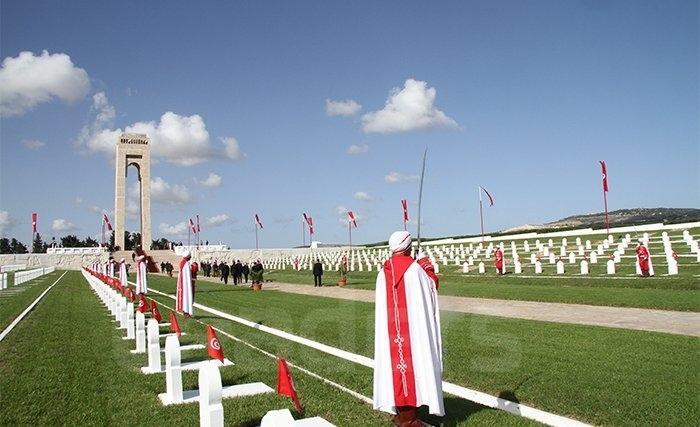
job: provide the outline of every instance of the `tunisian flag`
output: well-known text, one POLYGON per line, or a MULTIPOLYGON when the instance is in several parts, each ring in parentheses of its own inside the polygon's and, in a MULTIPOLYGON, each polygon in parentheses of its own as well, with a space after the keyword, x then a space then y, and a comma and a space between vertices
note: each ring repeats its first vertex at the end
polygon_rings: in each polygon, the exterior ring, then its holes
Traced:
POLYGON ((309 216, 307 220, 309 227, 309 233, 310 235, 314 234, 313 221, 312 217, 309 216))
POLYGON ((177 321, 177 316, 174 311, 171 310, 170 315, 170 331, 176 333, 178 337, 180 337, 182 332, 179 326, 178 319, 177 321))
MULTIPOLYGON (((479 189, 484 192, 487 196, 489 200, 489 205, 492 206, 494 205, 495 201, 491 194, 484 188, 480 186, 479 185, 479 189)), ((480 193, 480 201, 481 199, 481 191, 480 193)))
POLYGON ((300 402, 287 364, 284 358, 278 357, 278 374, 277 393, 280 395, 286 396, 291 398, 297 411, 302 413, 303 408, 300 402))
POLYGON ((108 217, 105 212, 104 214, 103 212, 103 220, 108 229, 108 231, 112 231, 113 229, 108 217))
POLYGON ((408 207, 408 203, 407 199, 402 199, 401 202, 402 207, 403 211, 403 221, 408 223, 409 219, 408 207))
POLYGON ((605 161, 599 161, 600 165, 601 165, 602 181, 603 188, 604 192, 608 192, 608 180, 607 169, 605 161))
POLYGON ((349 218, 350 223, 352 223, 355 228, 357 228, 357 224, 356 219, 353 212, 352 211, 348 211, 347 213, 349 218))
POLYGON ((223 363, 224 361, 224 354, 217 336, 214 330, 211 325, 207 325, 206 329, 207 331, 207 347, 208 355, 213 359, 217 359, 223 363))
POLYGON ((152 299, 150 303, 151 310, 151 314, 153 319, 160 323, 162 319, 162 317, 157 306, 156 302, 152 299))
POLYGON ((139 296, 138 307, 138 311, 145 314, 146 312, 150 311, 150 307, 146 299, 142 293, 140 293, 139 296))
POLYGON ((255 221, 256 225, 260 227, 260 229, 262 229, 264 228, 262 223, 261 222, 259 217, 258 214, 255 214, 255 221))
POLYGON ((190 217, 189 221, 190 227, 193 233, 196 233, 196 227, 194 222, 190 217))
POLYGON ((37 231, 37 227, 38 215, 35 211, 33 214, 32 212, 32 232, 36 233, 37 231))

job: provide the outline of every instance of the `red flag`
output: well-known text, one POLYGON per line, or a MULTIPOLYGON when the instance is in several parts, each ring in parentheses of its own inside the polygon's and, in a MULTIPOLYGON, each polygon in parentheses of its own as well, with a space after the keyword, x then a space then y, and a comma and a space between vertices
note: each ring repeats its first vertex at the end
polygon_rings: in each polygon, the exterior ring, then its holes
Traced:
POLYGON ((262 223, 261 222, 259 217, 258 214, 255 214, 255 219, 256 225, 260 227, 260 229, 262 229, 264 228, 262 223))
POLYGON ((408 204, 407 199, 403 199, 402 198, 401 203, 403 210, 403 220, 404 222, 408 222, 409 221, 408 204))
MULTIPOLYGON (((488 197, 490 206, 493 206, 495 201, 494 199, 488 191, 482 187, 479 187, 487 196, 488 197)), ((481 199, 481 192, 480 194, 480 201, 481 199)))
POLYGON ((605 161, 599 161, 600 165, 601 165, 602 179, 602 183, 604 192, 608 192, 608 180, 607 169, 605 161))
POLYGON ((108 217, 105 212, 104 214, 103 212, 103 220, 106 225, 108 229, 108 231, 112 231, 113 229, 108 217))
POLYGON ((313 222, 312 217, 309 216, 308 218, 309 230, 310 235, 314 234, 313 222))
POLYGON ((197 232, 201 232, 200 221, 199 215, 197 213, 196 218, 196 224, 197 232))
POLYGON ((196 228, 194 223, 192 219, 190 217, 189 221, 190 227, 193 233, 196 233, 196 228))
POLYGON ((145 313, 151 310, 148 303, 143 294, 139 294, 138 308, 137 309, 140 313, 145 313))
POLYGON ((356 219, 353 212, 352 211, 348 211, 347 213, 349 218, 350 223, 352 223, 353 224, 355 228, 357 228, 357 224, 356 219))
POLYGON ((134 293, 132 289, 130 288, 126 288, 127 298, 129 298, 130 302, 132 302, 132 304, 135 300, 134 293))
POLYGON ((162 319, 162 317, 155 301, 151 300, 150 304, 151 310, 151 314, 153 319, 160 323, 162 319))
POLYGON ((224 354, 217 336, 214 330, 211 325, 207 325, 206 329, 207 331, 207 347, 208 355, 213 359, 217 359, 223 363, 224 361, 224 354))
POLYGON ((36 212, 32 213, 32 232, 36 233, 37 231, 37 224, 38 216, 36 212))
POLYGON ((280 395, 287 396, 291 398, 297 411, 302 413, 303 408, 300 402, 287 364, 284 358, 278 357, 278 374, 277 393, 280 395))
POLYGON ((170 331, 176 333, 178 337, 180 337, 182 332, 180 328, 177 320, 177 316, 174 311, 171 310, 170 315, 170 331))

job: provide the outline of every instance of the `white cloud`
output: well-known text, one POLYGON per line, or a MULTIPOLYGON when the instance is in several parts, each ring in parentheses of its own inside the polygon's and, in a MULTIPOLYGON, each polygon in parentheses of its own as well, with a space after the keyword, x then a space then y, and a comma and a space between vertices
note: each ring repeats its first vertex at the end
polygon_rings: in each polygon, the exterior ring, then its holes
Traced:
POLYGON ((417 175, 406 175, 396 172, 391 172, 385 176, 385 182, 390 183, 408 182, 415 181, 419 180, 421 178, 417 175))
POLYGON ((51 230, 58 232, 64 232, 77 230, 79 228, 74 224, 64 219, 60 218, 52 220, 52 225, 51 230))
MULTIPOLYGON (((187 204, 193 202, 193 197, 189 190, 186 186, 178 184, 171 185, 160 177, 154 177, 151 181, 151 199, 154 203, 172 206, 187 204)), ((136 193, 136 198, 138 201, 138 185, 135 185, 136 193)))
POLYGON ((12 219, 7 211, 1 210, 0 211, 0 234, 2 234, 6 231, 10 229, 14 224, 14 220, 12 219))
POLYGON ((367 113, 362 116, 362 128, 365 133, 385 133, 404 132, 418 129, 438 127, 458 128, 457 123, 434 106, 436 94, 435 88, 428 88, 426 82, 409 79, 405 81, 403 89, 397 88, 392 89, 383 109, 367 113))
POLYGON ((354 193, 353 197, 357 200, 369 202, 374 200, 374 198, 370 196, 367 192, 361 191, 359 191, 354 193))
POLYGON ((179 223, 172 225, 164 223, 159 224, 158 230, 163 234, 167 236, 172 236, 181 237, 187 235, 189 227, 188 223, 183 221, 179 223))
POLYGON ((232 160, 241 160, 245 158, 246 154, 242 151, 238 142, 236 138, 232 137, 220 137, 220 141, 224 144, 224 152, 227 157, 232 160))
POLYGON ((31 150, 36 151, 42 148, 46 145, 44 142, 37 140, 23 140, 22 143, 25 147, 31 150))
POLYGON ((353 100, 334 101, 332 100, 326 99, 326 114, 329 116, 351 116, 356 114, 360 111, 362 107, 360 104, 353 100))
POLYGON ((211 227, 215 227, 220 226, 224 224, 229 221, 230 217, 226 214, 220 214, 207 218, 206 220, 206 224, 211 227))
POLYGON ((93 104, 90 112, 94 117, 91 123, 84 126, 81 130, 76 140, 76 145, 80 148, 89 152, 100 152, 112 159, 115 153, 115 145, 122 132, 147 134, 150 140, 152 156, 180 166, 190 166, 214 159, 224 159, 239 160, 245 157, 237 141, 234 137, 221 138, 223 147, 217 149, 212 146, 209 133, 202 117, 196 114, 189 116, 180 115, 170 111, 163 114, 158 121, 137 122, 123 128, 111 129, 116 113, 103 91, 93 95, 93 104))
POLYGON ((16 57, 8 57, 4 59, 0 68, 0 116, 5 117, 23 114, 41 103, 48 102, 55 98, 60 99, 65 102, 74 102, 86 96, 90 88, 90 83, 88 75, 84 69, 75 67, 68 55, 62 53, 50 54, 45 50, 39 55, 35 56, 33 52, 23 51, 16 57))
POLYGON ((353 155, 365 154, 369 151, 369 147, 368 144, 364 143, 363 144, 357 145, 353 144, 348 148, 347 153, 353 155))
POLYGON ((206 179, 202 180, 196 180, 197 183, 203 186, 210 187, 218 187, 220 186, 222 182, 222 178, 218 175, 214 173, 209 173, 208 177, 206 179))

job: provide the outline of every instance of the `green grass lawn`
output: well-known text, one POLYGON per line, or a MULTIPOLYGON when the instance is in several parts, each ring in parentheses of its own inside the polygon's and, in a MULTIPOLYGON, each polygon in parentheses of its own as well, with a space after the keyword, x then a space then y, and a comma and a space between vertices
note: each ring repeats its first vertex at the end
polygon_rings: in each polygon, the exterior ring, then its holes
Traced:
POLYGON ((12 321, 48 287, 60 276, 61 272, 56 271, 17 286, 10 285, 8 289, 0 291, 0 331, 4 330, 12 321))
MULTIPOLYGON (((692 425, 700 418, 700 403, 696 397, 700 384, 700 340, 693 337, 647 332, 521 320, 443 312, 442 322, 445 380, 518 401, 548 411, 600 425, 692 425)), ((256 293, 247 289, 199 281, 196 302, 263 324, 274 327, 369 357, 373 357, 373 304, 269 291, 256 293)), ((285 354, 292 361, 366 395, 371 395, 371 370, 237 324, 198 311, 201 318, 274 354, 285 354)), ((489 424, 506 422, 490 418, 490 412, 482 409, 475 412, 461 400, 449 398, 447 403, 451 418, 446 421, 447 425, 469 421, 489 424)), ((160 276, 149 276, 149 286, 173 294, 176 280, 160 276)), ((172 306, 173 299, 157 296, 159 301, 172 306)))
MULTIPOLYGON (((0 425, 198 425, 198 405, 161 406, 156 395, 165 391, 164 375, 142 375, 138 368, 146 364, 146 355, 132 355, 133 341, 123 341, 106 309, 100 304, 79 272, 69 272, 0 345, 0 425)), ((389 425, 389 416, 372 410, 370 406, 293 368, 292 373, 307 416, 321 416, 338 425, 389 425)), ((248 382, 262 381, 274 388, 276 384, 276 361, 246 346, 220 335, 225 354, 237 365, 220 369, 224 385, 248 382)), ((357 367, 347 362, 337 360, 300 346, 291 348, 280 340, 259 332, 249 339, 257 345, 289 357, 291 361, 315 372, 325 367, 338 372, 357 372, 357 367)), ((294 408, 289 399, 270 394, 261 396, 224 400, 226 425, 249 426, 259 425, 260 419, 268 409, 294 408)), ((456 425, 468 422, 487 425, 525 425, 530 423, 518 417, 456 399, 449 399, 447 403, 452 412, 445 425, 456 425)), ((181 344, 207 341, 203 325, 192 320, 186 321, 180 316, 180 323, 187 335, 182 337, 181 344)), ((362 368, 363 374, 360 381, 352 381, 355 375, 349 377, 348 385, 366 393, 368 383, 371 391, 371 377, 367 368, 362 368)), ((239 328, 227 321, 205 318, 200 319, 237 334, 239 328)), ((197 372, 184 372, 183 377, 185 389, 197 388, 197 372)), ((183 361, 206 357, 206 349, 196 352, 183 354, 183 361)), ((162 300, 172 307, 172 300, 162 300)), ((167 316, 166 308, 160 310, 167 316)))
MULTIPOLYGON (((446 295, 487 298, 599 305, 648 308, 685 311, 700 311, 700 280, 690 275, 645 278, 623 277, 618 279, 605 277, 556 276, 551 274, 538 277, 524 277, 513 274, 499 276, 489 270, 485 275, 462 274, 460 267, 448 266, 440 269, 441 284, 440 293, 446 295)), ((313 277, 308 270, 297 271, 289 270, 269 270, 265 275, 266 280, 313 285, 313 277)), ((377 272, 356 271, 348 273, 348 288, 374 289, 377 272)), ((334 286, 337 282, 339 277, 336 271, 327 271, 324 275, 324 284, 334 286)))

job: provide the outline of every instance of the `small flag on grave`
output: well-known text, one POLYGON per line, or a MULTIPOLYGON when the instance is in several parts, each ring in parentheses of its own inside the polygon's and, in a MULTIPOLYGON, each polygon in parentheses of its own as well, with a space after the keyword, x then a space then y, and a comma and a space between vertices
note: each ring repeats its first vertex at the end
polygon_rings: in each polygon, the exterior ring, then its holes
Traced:
POLYGON ((170 311, 170 331, 176 333, 178 337, 180 337, 182 332, 180 328, 177 320, 177 316, 174 311, 170 311))
POLYGON ((144 295, 143 294, 139 294, 138 309, 138 311, 145 314, 146 312, 150 311, 150 308, 148 303, 144 295))
POLYGON ((160 323, 162 319, 162 317, 157 306, 156 302, 152 299, 150 303, 152 318, 154 319, 158 322, 160 323))
POLYGON ((291 398, 297 411, 302 413, 303 408, 300 402, 287 364, 284 358, 278 357, 278 374, 277 393, 280 395, 286 396, 291 398))
POLYGON ((224 354, 217 336, 214 330, 211 325, 207 325, 207 348, 208 354, 212 359, 216 359, 224 363, 224 354))

